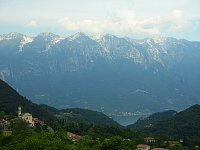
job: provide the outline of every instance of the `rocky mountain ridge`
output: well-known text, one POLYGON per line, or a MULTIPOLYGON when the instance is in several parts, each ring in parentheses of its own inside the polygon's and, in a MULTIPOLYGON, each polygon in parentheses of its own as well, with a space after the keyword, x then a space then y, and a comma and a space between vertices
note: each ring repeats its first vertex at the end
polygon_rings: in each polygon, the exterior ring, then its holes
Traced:
POLYGON ((79 33, 65 38, 59 36, 52 33, 42 33, 35 37, 31 37, 17 33, 12 33, 8 34, 0 35, 0 78, 6 81, 21 93, 34 101, 38 103, 45 103, 59 108, 78 107, 90 108, 108 113, 123 112, 153 112, 170 109, 177 110, 185 108, 196 103, 200 103, 199 87, 200 79, 200 42, 190 41, 166 37, 147 38, 139 40, 114 36, 108 34, 90 37, 83 33, 79 33))

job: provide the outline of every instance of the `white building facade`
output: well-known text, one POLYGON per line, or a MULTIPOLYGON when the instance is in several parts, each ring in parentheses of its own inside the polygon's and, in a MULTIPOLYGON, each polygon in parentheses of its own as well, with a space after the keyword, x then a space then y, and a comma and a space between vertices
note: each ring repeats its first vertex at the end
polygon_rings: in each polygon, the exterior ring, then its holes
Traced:
POLYGON ((24 120, 29 123, 32 128, 34 125, 34 123, 32 115, 33 114, 27 113, 22 114, 21 111, 21 106, 19 106, 18 109, 18 117, 24 120))

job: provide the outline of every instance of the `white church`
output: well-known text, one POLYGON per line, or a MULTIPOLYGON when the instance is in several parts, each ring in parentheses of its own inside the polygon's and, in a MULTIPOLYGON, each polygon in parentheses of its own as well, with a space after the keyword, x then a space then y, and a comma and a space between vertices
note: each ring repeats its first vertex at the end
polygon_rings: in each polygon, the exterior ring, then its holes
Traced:
POLYGON ((32 115, 33 114, 27 113, 21 113, 21 106, 19 106, 18 109, 18 117, 24 120, 29 123, 32 128, 34 125, 34 121, 32 115))

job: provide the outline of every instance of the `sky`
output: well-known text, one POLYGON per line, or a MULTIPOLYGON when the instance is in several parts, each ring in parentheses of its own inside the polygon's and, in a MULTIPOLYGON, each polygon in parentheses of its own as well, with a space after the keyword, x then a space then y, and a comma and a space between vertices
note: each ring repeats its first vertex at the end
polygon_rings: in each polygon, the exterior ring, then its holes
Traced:
POLYGON ((138 39, 147 37, 162 36, 172 37, 191 40, 200 41, 200 0, 0 0, 0 34, 4 34, 12 32, 17 32, 31 36, 35 36, 42 32, 51 32, 65 37, 79 32, 83 32, 88 35, 109 34, 113 34, 118 36, 135 38, 138 39))

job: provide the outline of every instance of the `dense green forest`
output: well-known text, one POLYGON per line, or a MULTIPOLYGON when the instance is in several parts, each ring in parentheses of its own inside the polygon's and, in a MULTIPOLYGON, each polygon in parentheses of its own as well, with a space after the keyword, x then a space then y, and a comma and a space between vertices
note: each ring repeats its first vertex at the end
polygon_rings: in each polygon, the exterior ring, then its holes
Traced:
POLYGON ((157 135, 161 135, 163 136, 167 134, 167 135, 171 136, 175 136, 180 138, 197 136, 200 137, 200 105, 193 105, 193 106, 165 120, 159 122, 147 130, 157 135))
MULTIPOLYGON (((50 132, 45 126, 40 126, 30 127, 24 120, 18 119, 11 123, 12 129, 12 135, 7 135, 4 133, 0 133, 0 149, 3 150, 11 149, 12 150, 21 150, 54 149, 59 150, 57 149, 76 150, 132 150, 136 149, 137 145, 141 143, 145 144, 144 139, 147 135, 147 134, 131 129, 118 127, 108 126, 99 126, 86 124, 63 122, 55 122, 50 124, 54 131, 50 132), (76 142, 71 141, 67 134, 67 130, 81 135, 80 141, 76 142)), ((167 139, 163 138, 156 137, 156 143, 150 144, 151 148, 158 147, 162 147, 167 148, 171 150, 193 150, 196 143, 192 143, 188 140, 181 144, 175 140, 177 139, 171 137, 167 139), (171 141, 175 141, 177 144, 170 144, 171 141)))
POLYGON ((0 149, 20 149, 18 150, 25 149, 63 149, 92 149, 102 150, 111 149, 135 149, 137 143, 143 142, 144 133, 138 132, 134 130, 122 128, 110 126, 96 126, 94 125, 64 122, 63 123, 59 122, 54 122, 50 124, 54 131, 50 132, 45 126, 39 126, 31 127, 24 121, 20 119, 16 119, 15 121, 11 122, 12 134, 8 136, 2 133, 0 135, 0 149), (75 143, 70 140, 67 135, 67 131, 69 131, 80 134, 82 137, 79 142, 75 143), (129 138, 131 139, 126 139, 125 137, 129 138))
POLYGON ((143 118, 139 118, 136 123, 126 126, 129 128, 139 128, 137 129, 143 128, 147 128, 153 126, 159 122, 167 119, 168 118, 173 116, 176 112, 177 111, 170 110, 168 111, 154 113, 151 115, 147 117, 143 118))
POLYGON ((197 105, 194 105, 189 108, 178 113, 173 112, 175 111, 170 111, 166 112, 158 113, 153 114, 147 118, 142 120, 140 119, 134 124, 132 125, 127 126, 131 128, 136 128, 140 130, 145 131, 154 135, 159 136, 166 136, 164 135, 172 136, 180 138, 196 136, 199 136, 200 138, 200 105, 196 104, 197 105))

